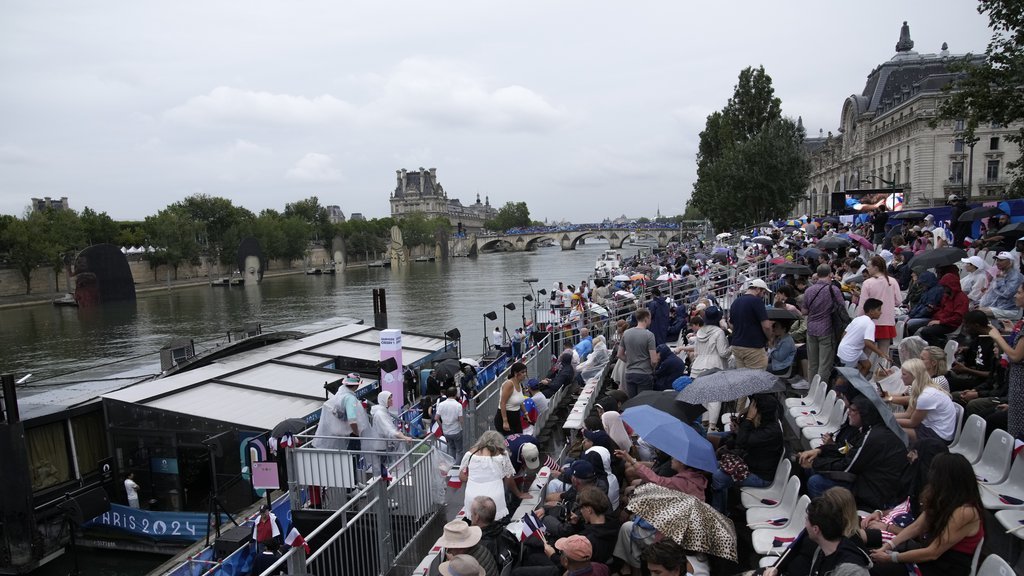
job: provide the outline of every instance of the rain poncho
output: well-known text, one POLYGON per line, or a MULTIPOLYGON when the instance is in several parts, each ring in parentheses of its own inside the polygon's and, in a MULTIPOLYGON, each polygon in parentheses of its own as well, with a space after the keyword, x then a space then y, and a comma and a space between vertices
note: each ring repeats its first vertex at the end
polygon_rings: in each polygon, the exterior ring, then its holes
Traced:
POLYGON ((340 387, 338 392, 329 398, 322 407, 320 419, 313 442, 313 447, 320 448, 345 449, 348 444, 346 440, 339 438, 328 438, 331 437, 346 437, 352 434, 349 417, 350 409, 354 407, 356 423, 361 435, 369 433, 370 425, 368 415, 361 402, 347 387, 340 387))

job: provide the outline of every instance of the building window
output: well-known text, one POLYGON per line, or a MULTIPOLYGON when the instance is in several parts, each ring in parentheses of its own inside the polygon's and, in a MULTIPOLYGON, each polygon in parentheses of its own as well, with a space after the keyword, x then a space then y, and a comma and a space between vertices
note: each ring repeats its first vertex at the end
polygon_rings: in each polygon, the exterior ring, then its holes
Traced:
POLYGON ((993 137, 991 138, 990 139, 990 150, 999 150, 999 137, 993 137))
POLYGON ((999 176, 1000 160, 990 160, 987 162, 986 175, 987 182, 992 183, 999 181, 999 176))
POLYGON ((955 121, 955 125, 954 129, 957 131, 961 131, 964 130, 964 119, 960 119, 955 121))
POLYGON ((901 149, 897 149, 896 152, 896 159, 897 163, 900 161, 901 149))
POLYGON ((911 177, 911 173, 910 168, 908 165, 905 169, 905 175, 904 182, 909 185, 911 177))
POLYGON ((950 173, 950 181, 953 183, 959 184, 963 182, 964 170, 964 163, 961 161, 951 162, 950 173))
POLYGON ((958 153, 962 153, 964 148, 964 143, 963 139, 955 139, 954 142, 954 152, 958 153))
POLYGON ((899 184, 900 178, 900 174, 898 168, 893 174, 893 186, 895 186, 899 184))

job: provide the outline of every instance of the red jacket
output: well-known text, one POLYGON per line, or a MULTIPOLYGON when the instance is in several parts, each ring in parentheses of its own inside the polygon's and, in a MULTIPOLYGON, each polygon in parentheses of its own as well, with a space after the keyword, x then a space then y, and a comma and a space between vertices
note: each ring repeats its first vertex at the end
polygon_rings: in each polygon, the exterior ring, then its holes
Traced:
POLYGON ((969 306, 969 301, 967 296, 961 289, 959 277, 952 273, 946 273, 939 281, 939 285, 944 288, 944 294, 937 309, 931 319, 947 326, 959 327, 962 323, 969 306))

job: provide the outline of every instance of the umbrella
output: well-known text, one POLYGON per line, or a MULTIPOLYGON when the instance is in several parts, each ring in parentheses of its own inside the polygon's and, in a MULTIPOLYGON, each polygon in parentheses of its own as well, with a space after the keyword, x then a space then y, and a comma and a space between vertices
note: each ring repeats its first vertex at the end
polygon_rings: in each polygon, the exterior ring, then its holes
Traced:
POLYGON ((703 405, 709 402, 722 402, 735 400, 742 397, 770 391, 777 386, 778 380, 776 376, 764 370, 750 369, 735 369, 710 373, 698 377, 680 393, 676 396, 677 400, 690 403, 703 405))
POLYGON ((759 244, 766 246, 773 246, 775 243, 775 241, 769 237, 765 236, 757 236, 751 240, 751 242, 759 244))
POLYGON ((635 299, 636 295, 628 291, 622 290, 614 292, 614 296, 620 299, 635 299))
POLYGON ((460 358, 458 362, 462 365, 468 365, 476 368, 480 366, 479 361, 475 359, 471 358, 460 358))
POLYGON ((632 275, 629 279, 632 281, 643 280, 647 279, 646 275, 641 273, 637 273, 632 275))
POLYGON ((767 308, 767 316, 769 320, 797 320, 798 318, 797 314, 785 308, 773 308, 767 308))
POLYGON ((702 406, 698 406, 678 401, 674 390, 667 391, 647 391, 641 392, 623 404, 623 410, 634 407, 643 406, 650 406, 671 415, 684 422, 691 422, 700 417, 705 410, 702 406))
POLYGON ((711 259, 719 262, 727 265, 729 259, 729 255, 724 252, 715 252, 711 257, 711 259))
POLYGON ((817 259, 821 256, 821 251, 816 248, 805 248, 800 251, 798 255, 811 259, 817 259))
POLYGON ((923 220, 926 216, 924 213, 916 211, 901 211, 903 212, 898 212, 889 218, 896 220, 923 220))
POLYGON ((613 277, 612 280, 618 282, 625 282, 630 281, 630 277, 624 274, 620 274, 613 277))
POLYGON ((774 274, 787 274, 800 276, 803 275, 810 275, 814 272, 809 267, 804 265, 791 263, 786 263, 784 264, 779 264, 774 266, 771 271, 774 274))
POLYGON ((831 250, 842 249, 850 246, 851 242, 849 239, 834 235, 832 236, 828 236, 818 241, 816 245, 819 249, 827 249, 831 250))
POLYGON ((698 252, 693 255, 693 259, 696 260, 702 261, 710 259, 708 255, 704 253, 698 252))
POLYGON ((998 215, 1005 215, 1005 213, 997 207, 993 206, 982 206, 965 211, 958 219, 958 222, 976 221, 981 219, 998 215))
POLYGON ((274 438, 279 438, 288 435, 297 435, 311 426, 305 420, 298 418, 289 418, 278 423, 271 431, 270 436, 274 438))
POLYGON ((969 255, 963 249, 947 246, 923 251, 912 258, 910 262, 911 269, 919 268, 933 268, 937 266, 949 265, 958 263, 962 258, 966 258, 969 255))
POLYGON ((674 541, 688 551, 702 552, 733 561, 737 560, 735 528, 733 522, 704 502, 684 493, 650 483, 643 483, 635 489, 626 509, 638 515, 667 537, 674 541))
POLYGON ((895 416, 889 407, 881 397, 877 385, 866 380, 856 368, 838 368, 839 373, 855 387, 859 392, 872 402, 884 422, 902 441, 906 446, 908 443, 908 438, 906 433, 897 422, 895 416))
POLYGON ((662 281, 676 281, 682 278, 680 275, 673 273, 665 273, 658 276, 655 280, 662 281))
POLYGON ((589 312, 596 314, 600 316, 609 316, 609 311, 605 308, 599 305, 592 302, 588 302, 589 312))
POLYGON ((829 217, 824 217, 819 220, 824 223, 826 222, 835 224, 839 224, 840 223, 840 219, 836 217, 832 216, 827 216, 829 217))
POLYGON ((853 233, 848 233, 847 235, 849 239, 858 242, 862 246, 868 250, 874 250, 874 245, 867 239, 857 234, 853 233))
POLYGON ((715 451, 710 442, 695 430, 674 416, 648 405, 627 408, 621 416, 644 441, 690 467, 710 472, 716 471, 718 467, 715 451))
POLYGON ((1019 238, 1024 236, 1024 222, 1019 222, 1015 223, 1009 224, 998 230, 997 235, 1012 238, 1019 238))
POLYGON ((716 234, 716 239, 720 239, 718 240, 729 238, 733 235, 732 234, 727 232, 724 232, 717 235, 716 234))

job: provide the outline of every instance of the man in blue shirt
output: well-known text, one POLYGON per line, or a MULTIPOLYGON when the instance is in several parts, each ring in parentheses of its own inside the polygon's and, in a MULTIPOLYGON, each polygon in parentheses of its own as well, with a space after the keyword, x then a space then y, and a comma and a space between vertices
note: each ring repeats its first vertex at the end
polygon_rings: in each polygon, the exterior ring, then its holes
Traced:
POLYGON ((771 323, 768 319, 764 297, 771 292, 763 280, 756 279, 751 281, 745 293, 739 296, 731 305, 729 321, 733 330, 731 342, 737 368, 748 368, 764 370, 768 367, 768 357, 765 349, 771 332, 771 323))
POLYGON ((1021 316, 1021 309, 1017 307, 1014 301, 1014 295, 1024 279, 1016 265, 1016 259, 1012 253, 1003 251, 995 257, 998 274, 992 281, 988 289, 979 301, 979 307, 986 315, 1000 319, 1011 320, 1018 320, 1021 316))

